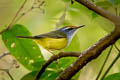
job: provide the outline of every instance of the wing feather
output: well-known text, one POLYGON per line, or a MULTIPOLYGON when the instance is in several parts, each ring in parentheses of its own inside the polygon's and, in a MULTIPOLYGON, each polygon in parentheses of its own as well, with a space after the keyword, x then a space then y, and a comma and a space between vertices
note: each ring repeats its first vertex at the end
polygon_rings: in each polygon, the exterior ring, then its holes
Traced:
POLYGON ((37 39, 46 37, 55 38, 65 38, 66 36, 66 34, 62 32, 58 31, 53 31, 43 34, 35 36, 34 37, 35 39, 39 38, 37 39))

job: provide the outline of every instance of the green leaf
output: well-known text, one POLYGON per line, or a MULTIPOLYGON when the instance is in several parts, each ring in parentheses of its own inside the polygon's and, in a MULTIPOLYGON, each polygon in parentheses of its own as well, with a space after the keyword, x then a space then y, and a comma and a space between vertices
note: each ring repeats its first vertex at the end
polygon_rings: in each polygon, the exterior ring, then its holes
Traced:
POLYGON ((58 72, 49 71, 45 71, 47 72, 44 72, 39 80, 55 80, 56 78, 59 74, 58 72))
POLYGON ((24 39, 16 38, 16 36, 31 36, 31 33, 22 25, 17 24, 15 25, 11 28, 11 29, 7 31, 2 34, 2 39, 4 42, 6 46, 12 55, 23 65, 28 69, 31 70, 35 70, 39 69, 42 64, 43 64, 44 60, 42 55, 41 54, 40 50, 38 46, 33 40, 29 39, 24 39))
POLYGON ((98 14, 94 12, 92 12, 92 19, 96 19, 94 18, 98 17, 98 14))
MULTIPOLYGON (((59 74, 60 73, 56 72, 53 71, 48 70, 44 72, 43 73, 40 78, 39 80, 55 80, 56 78, 59 74)), ((35 80, 36 74, 37 76, 37 71, 32 71, 34 72, 31 72, 24 76, 21 80, 35 80)))
POLYGON ((35 78, 37 74, 38 71, 35 71, 31 72, 27 74, 23 77, 22 78, 21 80, 35 80, 35 78))
POLYGON ((120 73, 116 73, 112 74, 106 77, 104 80, 120 80, 120 73))

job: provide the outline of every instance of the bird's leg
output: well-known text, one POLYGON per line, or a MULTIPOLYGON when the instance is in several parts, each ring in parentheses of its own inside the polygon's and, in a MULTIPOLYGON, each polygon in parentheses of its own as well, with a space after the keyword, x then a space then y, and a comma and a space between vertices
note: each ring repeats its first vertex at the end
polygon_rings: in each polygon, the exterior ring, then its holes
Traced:
MULTIPOLYGON (((53 56, 57 56, 54 52, 53 54, 53 50, 48 50, 52 55, 53 56)), ((56 64, 58 64, 58 60, 56 60, 56 64)))
POLYGON ((53 57, 53 55, 56 56, 56 54, 54 54, 52 50, 48 50, 52 55, 53 57))
MULTIPOLYGON (((61 50, 53 50, 57 52, 58 53, 53 55, 58 56, 59 56, 59 53, 64 51, 60 49, 61 50)), ((59 61, 59 60, 57 58, 56 63, 57 65, 59 61)))
POLYGON ((58 53, 63 52, 65 51, 62 50, 58 50, 58 53))

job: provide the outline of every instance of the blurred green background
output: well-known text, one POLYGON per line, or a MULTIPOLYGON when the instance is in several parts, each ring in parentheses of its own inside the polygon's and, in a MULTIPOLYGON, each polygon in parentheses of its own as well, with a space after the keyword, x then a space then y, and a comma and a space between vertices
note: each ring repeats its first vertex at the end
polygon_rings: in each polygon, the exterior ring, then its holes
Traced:
MULTIPOLYGON (((59 21, 59 19, 62 15, 64 13, 64 9, 66 8, 67 4, 68 6, 64 22, 58 27, 62 27, 68 25, 83 25, 83 24, 87 25, 83 28, 79 29, 72 42, 69 47, 68 47, 63 50, 68 51, 77 51, 81 52, 88 48, 95 43, 100 39, 106 35, 111 31, 114 29, 114 25, 109 21, 100 16, 95 13, 91 11, 85 7, 76 2, 72 5, 68 4, 67 0, 46 0, 45 2, 45 6, 41 8, 43 9, 41 10, 39 9, 35 9, 31 11, 21 18, 17 23, 20 24, 25 25, 30 32, 34 35, 38 35, 39 34, 48 32, 54 29, 56 25, 59 21), (42 13, 42 10, 46 10, 45 11, 45 13, 42 13)), ((0 31, 2 30, 9 24, 24 0, 0 0, 0 31)), ((96 59, 86 65, 80 72, 79 79, 77 80, 94 80, 100 68, 109 49, 106 49, 99 58, 96 59)), ((14 66, 11 67, 13 68, 10 68, 10 72, 15 79, 16 80, 20 80, 20 78, 24 75, 29 72, 27 69, 26 69, 21 65, 20 64, 20 68, 14 68, 14 66)), ((9 68, 5 66, 11 66, 13 62, 13 57, 10 56, 6 56, 0 60, 0 68, 9 68), (9 60, 5 60, 9 58, 11 59, 9 60)), ((119 72, 120 70, 119 60, 113 67, 111 71, 109 72, 112 73, 119 72)), ((0 36, 0 54, 5 52, 7 50, 1 39, 1 34, 0 36)), ((33 2, 33 0, 28 0, 27 5, 26 3, 25 7, 21 13, 24 12, 26 12, 31 6, 33 2)), ((0 71, 0 80, 2 80, 4 77, 6 80, 10 80, 7 74, 2 71, 0 71)), ((114 57, 117 53, 118 52, 114 49, 109 59, 107 64, 109 64, 114 57)), ((107 10, 114 13, 113 9, 111 7, 107 10)), ((45 56, 48 55, 46 52, 45 56)), ((98 1, 102 1, 104 0, 100 0, 98 1)))

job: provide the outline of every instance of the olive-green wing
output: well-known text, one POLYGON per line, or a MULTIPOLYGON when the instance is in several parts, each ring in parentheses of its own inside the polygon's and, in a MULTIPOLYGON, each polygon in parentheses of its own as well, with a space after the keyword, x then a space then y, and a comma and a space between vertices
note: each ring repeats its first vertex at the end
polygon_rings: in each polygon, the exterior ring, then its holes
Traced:
POLYGON ((37 39, 46 37, 53 38, 65 38, 66 36, 66 34, 62 32, 58 31, 53 31, 43 34, 35 36, 34 37, 35 39, 39 38, 37 39))

